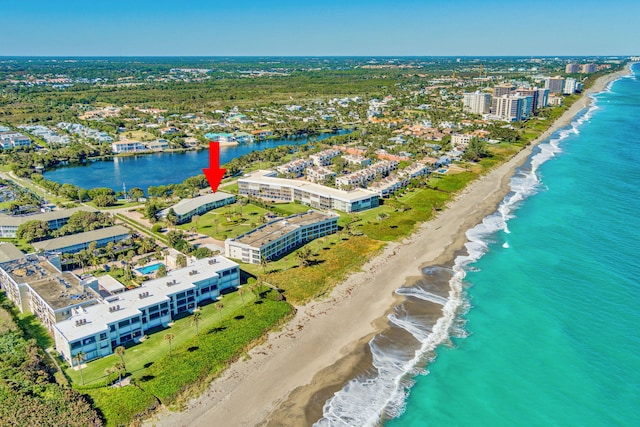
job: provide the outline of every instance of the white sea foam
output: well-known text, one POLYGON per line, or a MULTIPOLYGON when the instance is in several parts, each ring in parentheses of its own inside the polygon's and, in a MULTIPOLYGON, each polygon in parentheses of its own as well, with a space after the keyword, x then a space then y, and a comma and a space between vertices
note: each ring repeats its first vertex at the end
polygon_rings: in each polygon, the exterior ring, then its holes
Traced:
MULTIPOLYGON (((450 341, 451 337, 465 338, 468 334, 464 329, 464 319, 460 316, 469 309, 469 302, 465 299, 463 281, 467 272, 474 269, 471 265, 486 253, 496 232, 501 231, 508 233, 507 223, 522 202, 542 188, 540 179, 537 174, 539 166, 561 152, 560 143, 571 136, 579 134, 579 127, 591 118, 597 107, 592 96, 592 103, 586 112, 572 122, 570 126, 557 132, 545 143, 539 145, 537 151, 531 158, 527 168, 521 168, 511 180, 511 192, 503 199, 496 212, 484 218, 482 222, 465 233, 468 241, 465 245, 468 254, 457 256, 454 262, 448 297, 443 298, 418 287, 397 289, 398 294, 442 304, 442 315, 432 327, 421 323, 419 319, 398 308, 389 317, 390 323, 407 331, 419 342, 418 349, 403 351, 390 345, 378 346, 375 336, 369 344, 373 358, 374 375, 353 379, 324 404, 323 417, 314 425, 319 427, 330 426, 375 426, 384 418, 398 416, 403 412, 407 392, 413 383, 412 376, 427 372, 423 367, 437 346, 450 341)), ((503 247, 509 247, 505 241, 503 247)))
POLYGON ((396 290, 397 294, 405 296, 411 296, 422 300, 429 301, 434 303, 439 304, 444 306, 447 302, 447 298, 433 294, 433 293, 426 291, 419 287, 408 287, 406 288, 400 288, 396 290))

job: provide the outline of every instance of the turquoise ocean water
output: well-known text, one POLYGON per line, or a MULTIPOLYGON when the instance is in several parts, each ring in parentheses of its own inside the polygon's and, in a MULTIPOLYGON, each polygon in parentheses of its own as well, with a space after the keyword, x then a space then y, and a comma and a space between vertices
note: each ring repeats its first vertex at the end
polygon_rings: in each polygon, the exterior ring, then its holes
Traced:
POLYGON ((371 344, 375 367, 370 376, 355 379, 325 404, 324 417, 317 425, 378 425, 383 419, 386 427, 425 426, 640 426, 640 203, 640 65, 634 65, 634 74, 614 82, 607 90, 594 96, 592 105, 575 118, 571 126, 556 133, 536 150, 530 160, 511 181, 512 190, 495 213, 478 226, 468 232, 467 254, 458 257, 453 267, 425 270, 426 280, 411 290, 402 291, 410 301, 389 317, 392 324, 411 336, 403 352, 378 337, 371 344), (415 306, 420 303, 443 305, 445 316, 431 327, 415 306), (428 284, 443 275, 448 270, 449 295, 434 295, 428 284))

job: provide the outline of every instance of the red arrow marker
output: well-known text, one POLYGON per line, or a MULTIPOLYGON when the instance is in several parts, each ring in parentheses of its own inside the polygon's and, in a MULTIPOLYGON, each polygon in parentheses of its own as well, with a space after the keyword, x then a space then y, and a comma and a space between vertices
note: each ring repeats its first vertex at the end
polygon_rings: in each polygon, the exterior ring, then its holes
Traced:
POLYGON ((210 163, 209 168, 203 168, 203 172, 209 183, 214 194, 217 191, 218 187, 226 172, 226 169, 220 168, 219 143, 217 142, 210 141, 209 145, 210 155, 210 163))

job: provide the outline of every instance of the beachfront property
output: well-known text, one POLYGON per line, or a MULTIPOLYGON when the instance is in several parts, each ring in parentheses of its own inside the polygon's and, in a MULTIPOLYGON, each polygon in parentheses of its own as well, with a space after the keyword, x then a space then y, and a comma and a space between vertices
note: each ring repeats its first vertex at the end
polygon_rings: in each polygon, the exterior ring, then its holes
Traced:
POLYGON ((227 257, 238 259, 245 263, 260 264, 262 259, 269 260, 275 260, 301 246, 317 238, 338 232, 337 220, 340 216, 311 210, 306 212, 289 216, 285 218, 279 218, 235 238, 229 238, 225 240, 225 253, 227 257))
POLYGON ((124 140, 119 141, 112 143, 112 152, 116 154, 143 152, 148 150, 146 146, 142 143, 138 141, 124 140))
POLYGON ((0 214, 0 237, 5 238, 15 238, 17 229, 26 222, 34 220, 46 222, 48 226, 49 230, 57 230, 67 223, 71 215, 79 211, 92 212, 97 212, 97 210, 90 207, 81 206, 75 208, 59 210, 31 215, 15 216, 0 214))
POLYGON ((520 121, 528 117, 528 112, 530 109, 530 103, 533 102, 532 97, 527 97, 513 94, 509 94, 494 98, 495 105, 495 109, 494 113, 499 119, 507 121, 520 121))
POLYGON ((559 76, 555 76, 557 77, 550 77, 546 79, 545 80, 545 87, 547 90, 548 88, 550 93, 555 94, 561 94, 563 91, 565 80, 565 79, 559 76))
POLYGON ((289 202, 298 201, 311 207, 326 210, 337 210, 349 213, 371 209, 379 206, 379 195, 363 188, 350 191, 344 191, 305 181, 292 179, 278 178, 276 171, 259 170, 244 176, 238 179, 238 188, 239 194, 276 202, 289 202))
POLYGON ((95 304, 99 295, 97 281, 92 277, 81 279, 72 273, 61 271, 58 256, 46 257, 35 254, 24 255, 11 244, 5 243, 0 246, 1 257, 4 261, 0 263, 0 285, 9 299, 24 313, 32 313, 39 319, 48 330, 52 331, 54 324, 70 317, 72 310, 95 304))
POLYGON ((83 352, 87 361, 112 354, 116 347, 128 342, 138 342, 148 330, 158 327, 167 327, 174 318, 183 313, 192 313, 198 304, 217 299, 222 291, 239 287, 240 281, 240 272, 238 264, 222 256, 217 256, 196 261, 184 268, 168 272, 168 276, 143 282, 140 287, 112 295, 102 289, 100 299, 93 305, 73 310, 71 317, 52 326, 57 350, 70 364, 76 354, 83 352))
POLYGON ((563 90, 563 94, 568 95, 570 95, 576 92, 580 92, 582 89, 582 83, 573 78, 566 78, 563 90))
POLYGON ((160 217, 166 217, 172 208, 177 217, 177 224, 182 224, 190 221, 193 216, 197 215, 201 215, 212 210, 226 205, 235 203, 235 196, 231 194, 220 191, 204 195, 189 199, 184 199, 174 205, 159 212, 160 217))
POLYGON ((116 243, 120 241, 125 240, 131 236, 130 230, 123 226, 118 225, 107 227, 86 232, 79 233, 32 243, 32 246, 38 251, 44 252, 69 253, 75 253, 89 248, 89 243, 96 242, 97 247, 102 247, 111 242, 116 243))

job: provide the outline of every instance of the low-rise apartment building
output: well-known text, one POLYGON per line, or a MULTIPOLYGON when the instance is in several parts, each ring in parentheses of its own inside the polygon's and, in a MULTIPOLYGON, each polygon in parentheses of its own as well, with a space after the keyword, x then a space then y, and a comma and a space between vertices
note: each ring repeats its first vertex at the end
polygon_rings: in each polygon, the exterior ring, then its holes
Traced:
POLYGON ((32 245, 37 251, 46 252, 75 253, 89 248, 89 243, 96 242, 98 248, 105 246, 110 242, 116 243, 129 238, 131 234, 128 228, 120 225, 106 227, 101 229, 69 235, 61 237, 32 243, 32 245))
POLYGON ((235 202, 235 196, 231 194, 220 191, 215 192, 217 193, 211 193, 189 199, 184 199, 171 207, 160 211, 159 215, 162 217, 166 217, 166 216, 172 208, 177 217, 177 224, 182 224, 190 221, 193 216, 197 215, 201 215, 212 210, 235 202))
POLYGON ((54 324, 70 317, 73 309, 94 304, 99 296, 97 292, 97 281, 92 277, 81 279, 69 272, 60 272, 58 257, 48 258, 35 254, 23 255, 0 263, 0 284, 9 299, 24 313, 33 313, 50 332, 54 324))
POLYGON ((15 238, 18 227, 28 221, 36 220, 46 222, 50 230, 57 230, 66 224, 71 216, 78 211, 97 212, 97 210, 93 208, 84 206, 74 208, 58 210, 30 215, 12 216, 0 214, 0 237, 5 238, 15 238))
POLYGON ((238 264, 221 256, 217 256, 198 260, 184 268, 168 272, 168 276, 144 282, 140 287, 112 295, 107 294, 93 305, 74 309, 71 317, 52 326, 57 350, 70 364, 78 353, 83 352, 86 361, 112 354, 115 347, 131 341, 139 342, 145 332, 155 327, 166 327, 177 315, 193 311, 199 303, 217 299, 221 291, 238 287, 240 283, 240 273, 238 264))
POLYGON ((379 203, 379 195, 361 188, 351 191, 344 191, 305 181, 281 178, 277 178, 277 172, 260 170, 246 175, 238 180, 238 186, 239 194, 253 197, 264 200, 286 202, 298 201, 311 207, 326 210, 337 210, 349 213, 361 211, 377 207, 379 203))
POLYGON ((260 264, 261 260, 275 260, 301 246, 317 238, 337 232, 338 228, 337 223, 339 216, 334 214, 328 214, 310 210, 310 211, 274 220, 238 237, 225 240, 225 255, 231 258, 238 259, 245 263, 260 264))

